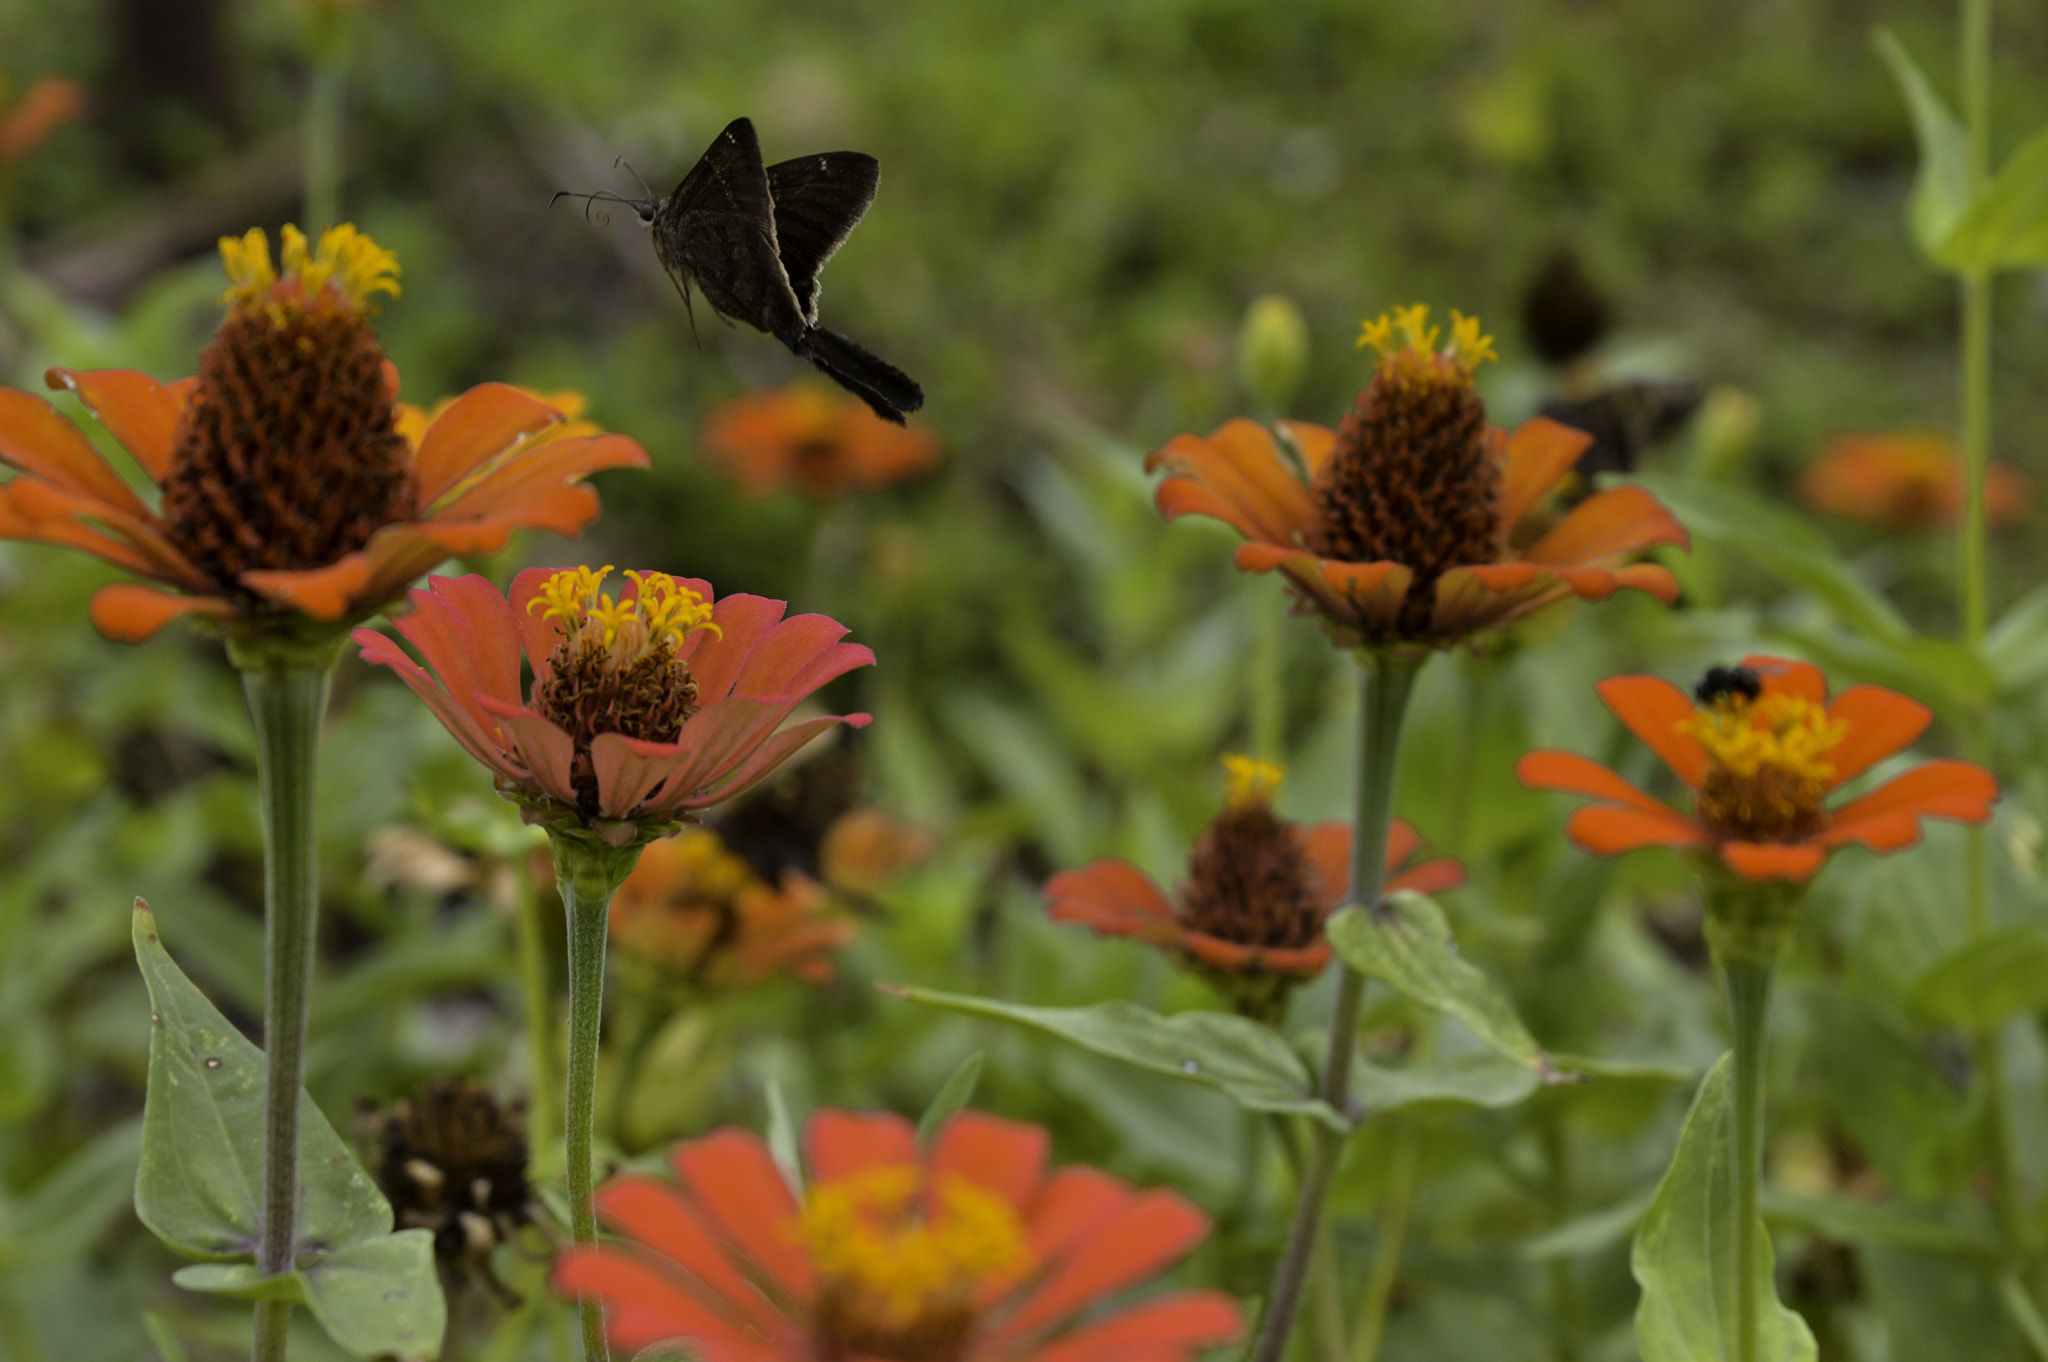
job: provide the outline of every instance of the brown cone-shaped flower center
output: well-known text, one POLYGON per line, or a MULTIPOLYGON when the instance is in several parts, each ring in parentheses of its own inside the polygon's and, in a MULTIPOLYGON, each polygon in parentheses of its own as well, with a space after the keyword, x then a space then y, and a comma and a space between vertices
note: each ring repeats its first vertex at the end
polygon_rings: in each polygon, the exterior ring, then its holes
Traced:
POLYGON ((1313 489, 1319 519, 1308 546, 1320 556, 1350 562, 1397 561, 1413 571, 1400 622, 1403 633, 1421 633, 1428 628, 1438 578, 1451 567, 1492 562, 1499 555, 1499 465, 1487 446, 1485 408, 1468 381, 1397 361, 1383 363, 1340 425, 1336 445, 1318 472, 1313 489))
POLYGON ((527 1221, 532 1192, 526 1177, 528 1150, 522 1120, 481 1085, 464 1079, 442 1079, 431 1084, 412 1101, 397 1103, 377 1126, 377 1181, 394 1208, 397 1229, 425 1228, 434 1232, 436 1257, 446 1262, 478 1259, 527 1221))
POLYGON ((1313 886, 1313 869, 1292 829, 1275 816, 1266 800, 1253 798, 1231 804, 1197 839, 1191 856, 1189 880, 1182 893, 1180 915, 1185 927, 1233 944, 1264 949, 1297 949, 1312 946, 1321 939, 1325 913, 1313 886))
POLYGON ((680 735, 684 721, 697 710, 698 687, 686 664, 672 650, 656 649, 625 659, 603 641, 601 628, 587 626, 557 645, 548 658, 549 673, 532 689, 531 708, 569 733, 575 743, 572 776, 583 813, 594 815, 598 807, 597 781, 590 753, 591 740, 604 733, 615 733, 652 742, 673 743, 680 735))
MULTIPOLYGON (((363 303, 327 277, 360 252, 363 238, 346 238, 333 248, 323 239, 320 270, 255 287, 245 280, 225 321, 202 356, 199 374, 175 433, 171 465, 164 481, 161 514, 172 542, 198 566, 230 589, 249 570, 302 570, 326 566, 363 547, 380 527, 416 514, 408 447, 397 429, 380 345, 364 314, 363 303)), ((301 238, 287 228, 286 265, 310 263, 301 238)), ((271 279, 266 246, 261 263, 264 279, 271 279)))

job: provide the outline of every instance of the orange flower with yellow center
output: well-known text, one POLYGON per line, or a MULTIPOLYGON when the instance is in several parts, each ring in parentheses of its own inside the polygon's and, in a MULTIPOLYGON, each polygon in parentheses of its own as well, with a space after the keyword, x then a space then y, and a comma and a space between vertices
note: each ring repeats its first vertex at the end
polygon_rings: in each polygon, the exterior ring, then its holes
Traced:
POLYGON ((1196 513, 1225 521, 1246 537, 1234 556, 1242 570, 1285 573, 1300 599, 1341 646, 1444 645, 1507 622, 1566 596, 1600 600, 1627 586, 1673 602, 1678 588, 1668 569, 1628 560, 1654 545, 1687 545, 1685 530, 1640 486, 1619 486, 1587 498, 1525 548, 1515 548, 1517 525, 1570 470, 1590 437, 1540 417, 1509 433, 1490 426, 1472 381, 1477 366, 1494 355, 1476 320, 1453 312, 1449 344, 1418 304, 1367 323, 1361 340, 1381 354, 1371 380, 1337 430, 1300 422, 1279 422, 1288 450, 1256 422, 1234 419, 1205 439, 1182 434, 1149 457, 1146 468, 1171 473, 1155 493, 1159 510, 1169 519, 1196 513))
POLYGON ((726 401, 713 410, 705 423, 703 449, 748 494, 759 497, 791 489, 818 500, 828 500, 850 491, 879 489, 929 470, 938 461, 938 439, 928 428, 893 424, 877 417, 864 401, 804 383, 726 401))
POLYGON ((18 473, 0 489, 0 537, 67 544, 171 589, 170 593, 128 582, 106 586, 92 599, 91 619, 109 639, 140 641, 183 614, 216 621, 232 637, 267 634, 324 638, 386 606, 421 574, 447 558, 496 552, 520 526, 575 533, 597 513, 597 497, 579 480, 598 469, 648 464, 636 441, 587 428, 572 438, 545 438, 567 418, 554 406, 500 383, 475 387, 428 423, 411 418, 394 402, 397 378, 367 321, 375 294, 398 292, 396 260, 350 226, 325 232, 316 250, 296 228, 285 228, 280 269, 261 230, 221 242, 230 310, 192 378, 163 386, 137 372, 50 370, 49 382, 74 392, 163 491, 153 510, 53 405, 28 393, 0 388, 0 460, 18 473))
POLYGON ((529 822, 586 824, 616 847, 644 840, 645 829, 693 819, 695 812, 744 792, 832 724, 868 724, 868 714, 811 718, 783 727, 792 710, 817 688, 874 658, 867 647, 841 642, 846 627, 818 614, 783 619, 784 603, 743 594, 714 601, 709 583, 655 572, 627 572, 628 586, 613 599, 600 590, 610 570, 529 568, 514 579, 509 599, 483 577, 433 578, 410 595, 415 609, 395 622, 398 632, 417 647, 432 672, 413 662, 394 638, 370 628, 355 631, 365 661, 392 666, 471 754, 497 774, 499 791, 519 802, 529 822), (523 703, 520 691, 522 658, 534 677, 523 703))
POLYGON ((1926 706, 1874 684, 1855 686, 1829 701, 1825 679, 1812 664, 1754 655, 1735 668, 1713 668, 1690 697, 1660 677, 1612 677, 1597 688, 1606 705, 1693 791, 1694 813, 1689 817, 1653 798, 1607 767, 1573 753, 1549 750, 1527 754, 1516 767, 1525 786, 1587 795, 1599 802, 1575 812, 1567 828, 1578 845, 1603 856, 1651 845, 1702 853, 1745 879, 1804 883, 1840 848, 1854 842, 1881 853, 1903 849, 1918 842, 1923 817, 1978 824, 1988 820, 1999 789, 1990 774, 1973 763, 1949 759, 1926 762, 1834 809, 1826 801, 1842 786, 1912 743, 1932 720, 1926 706))
MULTIPOLYGON (((1945 433, 1907 431, 1847 434, 1837 437, 1801 473, 1797 488, 1801 500, 1815 510, 1883 528, 1905 531, 1949 530, 1960 522, 1964 501, 1965 470, 1960 452, 1945 433)), ((2032 484, 2024 474, 2006 464, 1993 461, 1985 471, 1986 517, 1991 524, 2012 524, 2026 516, 2032 484)))
POLYGON ((785 870, 777 887, 768 885, 709 829, 690 828, 649 845, 612 900, 609 925, 611 938, 628 953, 693 986, 746 989, 785 973, 815 985, 830 980, 834 971, 833 954, 856 935, 856 923, 833 910, 830 897, 817 881, 795 869, 785 870))
POLYGON ((729 1129, 672 1148, 673 1178, 624 1175, 598 1189, 597 1210, 624 1241, 568 1252, 555 1266, 556 1290, 602 1299, 611 1342, 623 1350, 676 1342, 704 1362, 1182 1362, 1236 1337, 1242 1317, 1231 1299, 1212 1290, 1154 1294, 1138 1305, 1100 1310, 1097 1304, 1154 1276, 1206 1237, 1206 1217, 1172 1191, 1142 1192, 1090 1167, 1048 1168, 1046 1131, 967 1110, 950 1118, 928 1145, 921 1145, 910 1122, 895 1115, 822 1110, 805 1131, 809 1186, 794 1192, 758 1136, 729 1129))

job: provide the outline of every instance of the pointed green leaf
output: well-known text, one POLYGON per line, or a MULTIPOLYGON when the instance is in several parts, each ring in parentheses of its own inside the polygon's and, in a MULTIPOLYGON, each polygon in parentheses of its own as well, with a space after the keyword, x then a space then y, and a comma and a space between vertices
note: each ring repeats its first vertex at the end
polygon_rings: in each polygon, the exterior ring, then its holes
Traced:
POLYGON ((2034 588, 2008 609, 1991 628, 1984 646, 1984 660, 1988 664, 2001 694, 2024 694, 2048 681, 2048 583, 2034 588))
POLYGON ((1315 1097, 1306 1065, 1279 1034, 1253 1021, 1223 1013, 1192 1010, 1165 1017, 1126 1001, 1079 1008, 1048 1008, 1006 1003, 979 997, 890 985, 884 991, 908 1000, 1035 1029, 1113 1060, 1219 1090, 1245 1109, 1306 1115, 1340 1130, 1344 1126, 1334 1110, 1315 1097))
POLYGON ((917 1139, 920 1146, 928 1146, 946 1121, 970 1101, 978 1081, 983 1063, 983 1053, 976 1051, 968 1056, 948 1078, 920 1118, 917 1127, 917 1139))
POLYGON ((1523 1024, 1505 994, 1482 971, 1461 956, 1439 905, 1424 895, 1402 891, 1389 896, 1376 911, 1347 907, 1331 917, 1326 930, 1338 955, 1355 970, 1382 980, 1414 1002, 1458 1018, 1482 1041, 1515 1062, 1545 1074, 1553 1072, 1547 1058, 1523 1024))
POLYGON ((1401 1067, 1378 1066, 1360 1058, 1354 1063, 1351 1100, 1364 1117, 1407 1106, 1440 1103, 1496 1109, 1522 1102, 1542 1085, 1539 1075, 1526 1066, 1487 1050, 1448 1055, 1435 1055, 1401 1067))
MULTIPOLYGON (((261 1170, 263 1057, 179 970, 161 944, 154 914, 138 899, 132 922, 132 938, 153 1008, 142 1148, 134 1198, 138 1217, 170 1248, 194 1258, 225 1258, 254 1253, 261 1170)), ((302 1093, 300 1119, 301 1204, 300 1252, 316 1252, 357 1244, 389 1233, 392 1209, 309 1097, 302 1093)))
POLYGON ((437 1354, 447 1319, 434 1261, 432 1232, 413 1228, 367 1240, 312 1259, 293 1273, 265 1278, 252 1263, 203 1263, 181 1268, 172 1279, 186 1290, 219 1294, 242 1300, 288 1300, 307 1307, 331 1339, 357 1358, 398 1357, 410 1362, 437 1354))
MULTIPOLYGON (((1703 1080, 1680 1136, 1677 1151, 1643 1220, 1631 1254, 1631 1270, 1642 1290, 1634 1327, 1642 1362, 1736 1362, 1735 1330, 1736 1311, 1731 1057, 1724 1056, 1703 1080)), ((1772 1254, 1760 1221, 1746 1229, 1764 1239, 1757 1263, 1760 1336, 1756 1362, 1814 1362, 1818 1348, 1802 1317, 1778 1303, 1772 1281, 1772 1254)))
POLYGON ((779 1083, 771 1079, 766 1086, 766 1101, 768 1112, 766 1139, 771 1158, 794 1196, 801 1202, 804 1195, 805 1181, 795 1124, 779 1083))
POLYGON ((1975 272, 2036 267, 2048 263, 2048 129, 2042 129, 2016 150, 1953 228, 1941 251, 1942 261, 1957 270, 1975 272))
POLYGON ((1967 136, 1964 126, 1935 91, 1896 37, 1888 29, 1878 28, 1873 40, 1907 100, 1921 157, 1910 202, 1909 220, 1916 243, 1931 261, 1943 263, 1943 248, 1970 205, 1967 136))
POLYGON ((2039 1010, 2048 1000, 2048 927, 2038 923, 2019 923, 1993 929, 1970 939, 1938 961, 1914 982, 1907 1001, 1915 1011, 1933 1022, 1975 1030, 1995 1026, 2017 1014, 2039 1010))

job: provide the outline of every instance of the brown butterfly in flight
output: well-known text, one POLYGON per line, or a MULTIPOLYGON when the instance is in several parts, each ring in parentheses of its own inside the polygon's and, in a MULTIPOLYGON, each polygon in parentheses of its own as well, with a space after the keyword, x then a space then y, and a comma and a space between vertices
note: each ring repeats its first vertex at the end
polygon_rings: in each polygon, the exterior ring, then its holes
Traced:
POLYGON ((657 257, 689 307, 692 282, 715 312, 773 336, 865 402, 881 417, 897 424, 924 404, 922 389, 910 377, 841 334, 817 325, 818 273, 865 214, 875 195, 880 166, 873 157, 850 151, 822 153, 764 166, 754 126, 744 117, 729 123, 670 195, 636 200, 609 193, 556 195, 622 203, 632 208, 651 233, 657 257))

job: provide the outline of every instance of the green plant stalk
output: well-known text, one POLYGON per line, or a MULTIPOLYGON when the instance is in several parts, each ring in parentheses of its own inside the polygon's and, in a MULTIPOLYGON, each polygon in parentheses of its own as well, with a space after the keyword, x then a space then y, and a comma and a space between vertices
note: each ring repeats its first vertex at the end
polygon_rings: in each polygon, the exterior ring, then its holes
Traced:
MULTIPOLYGON (((263 1158, 256 1267, 267 1277, 292 1272, 295 1262, 300 1106, 314 954, 318 890, 316 807, 317 745, 331 680, 331 661, 324 663, 252 655, 243 666, 243 684, 256 735, 265 868, 265 1084, 263 1098, 263 1158)), ((258 1362, 284 1359, 291 1303, 267 1300, 256 1305, 252 1357, 258 1362)))
POLYGON ((554 1058, 555 1022, 541 914, 540 897, 521 863, 510 866, 514 900, 516 946, 530 1071, 529 1139, 536 1175, 554 1167, 561 1133, 561 1118, 558 1108, 554 1058))
MULTIPOLYGON (((565 1141, 572 1241, 579 1246, 594 1245, 598 1239, 593 1200, 593 1142, 608 912, 613 894, 637 862, 642 847, 613 848, 593 836, 549 829, 568 932, 569 1038, 565 1104, 565 1141)), ((601 1302, 587 1297, 578 1301, 585 1362, 609 1362, 601 1302)))
MULTIPOLYGON (((1401 727, 1417 673, 1427 658, 1388 650, 1362 650, 1357 794, 1348 903, 1375 910, 1381 896, 1401 727)), ((1347 1136, 1318 1123, 1300 1186, 1296 1208, 1251 1358, 1253 1362, 1282 1362, 1310 1271, 1322 1213, 1347 1136)), ((1319 1096, 1339 1113, 1349 1113, 1348 1094, 1364 977, 1339 961, 1339 982, 1319 1096)))
POLYGON ((1317 1353, 1326 1362, 1345 1362, 1348 1355, 1342 1277, 1338 1259, 1334 1229, 1330 1217, 1324 1216, 1319 1228, 1315 1253, 1311 1266, 1312 1278, 1311 1310, 1317 1353))
POLYGON ((1277 764, 1285 762, 1284 616, 1265 595, 1272 585, 1262 579, 1253 579, 1254 595, 1251 648, 1252 652, 1248 678, 1251 752, 1257 759, 1277 764))
POLYGON ((1737 1337, 1736 1362, 1756 1362, 1760 1355, 1760 1303, 1758 1291, 1763 1234, 1757 1211, 1762 1165, 1762 1125, 1764 1052, 1775 963, 1743 958, 1722 961, 1734 1042, 1734 1159, 1737 1337))
POLYGON ((303 228, 316 245, 323 229, 340 224, 341 210, 343 101, 349 62, 351 5, 316 2, 309 7, 311 70, 303 116, 303 228))
MULTIPOLYGON (((1554 1226, 1563 1226, 1571 1217, 1574 1200, 1574 1180, 1571 1142, 1561 1107, 1553 1103, 1537 1116, 1548 1175, 1547 1191, 1554 1226)), ((1548 1266, 1548 1287, 1550 1298, 1550 1321, 1553 1331, 1553 1353, 1558 1362, 1572 1362, 1578 1355, 1580 1303, 1572 1258, 1557 1254, 1548 1266)))
POLYGON ((1387 1165, 1387 1184, 1383 1199, 1378 1240, 1353 1335, 1351 1362, 1375 1362, 1381 1345, 1402 1258, 1405 1234, 1414 1196, 1420 1160, 1420 1128, 1412 1121, 1403 1121, 1395 1131, 1387 1165))

